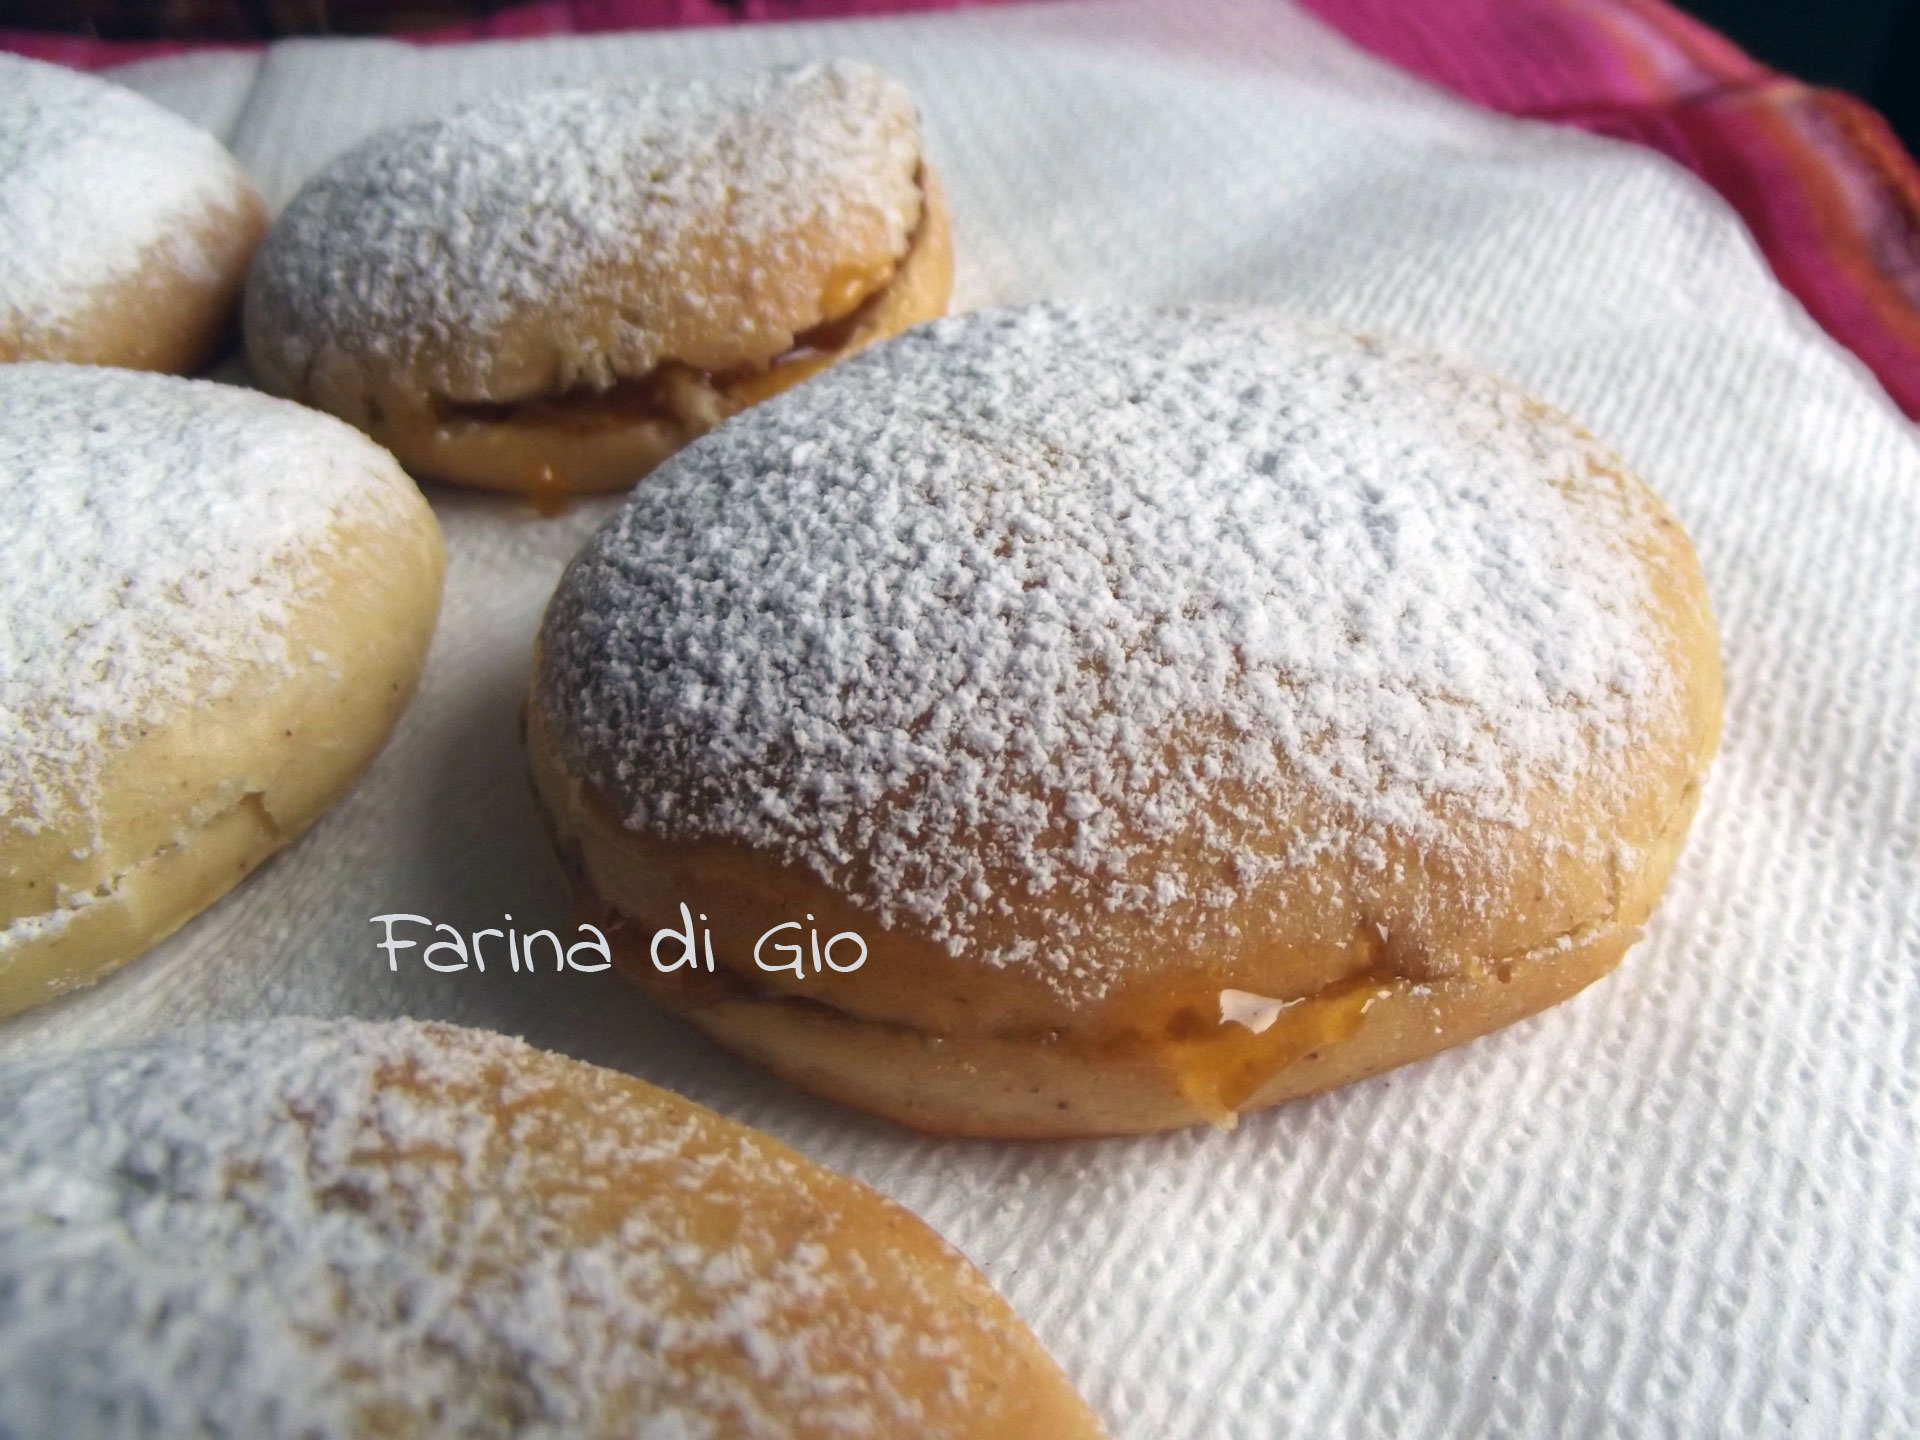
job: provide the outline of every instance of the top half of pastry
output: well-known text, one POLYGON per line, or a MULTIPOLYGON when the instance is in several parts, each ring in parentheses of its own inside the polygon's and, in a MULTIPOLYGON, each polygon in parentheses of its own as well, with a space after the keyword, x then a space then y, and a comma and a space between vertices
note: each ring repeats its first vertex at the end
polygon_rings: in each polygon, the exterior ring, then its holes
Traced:
POLYGON ((418 474, 493 488, 583 490, 620 488, 697 432, 864 344, 944 310, 952 273, 944 209, 922 151, 916 108, 901 86, 864 65, 840 61, 708 82, 606 84, 535 92, 378 135, 342 157, 302 188, 275 225, 252 268, 245 320, 250 361, 267 388, 313 403, 369 430, 418 474))
POLYGON ((24 58, 0 54, 0 361, 55 360, 182 372, 199 367, 228 339, 248 260, 266 225, 264 205, 244 171, 212 136, 144 97, 104 80, 24 58))
POLYGON ((1561 414, 1512 386, 1434 356, 1271 313, 1048 307, 966 315, 917 329, 732 422, 664 468, 576 558, 548 611, 529 725, 535 773, 585 905, 627 927, 630 971, 725 1042, 888 1114, 946 1065, 955 1085, 914 1118, 935 1128, 1076 1134, 1213 1119, 1280 1097, 1267 1082, 1365 1011, 1358 1047, 1315 1071, 1320 1086, 1429 1053, 1560 999, 1615 964, 1661 893, 1719 737, 1717 641, 1697 558, 1676 519, 1621 460, 1561 414), (871 955, 844 974, 767 949, 811 930, 860 934, 871 955), (681 907, 711 934, 715 973, 660 966, 647 936, 682 926, 681 907), (1170 1083, 1135 1114, 1087 1111, 1165 1060, 1170 1083), (1071 1068, 1082 1069, 1042 1116, 1019 1109, 1071 1068), (982 1076, 1019 1079, 986 1097, 982 1076))

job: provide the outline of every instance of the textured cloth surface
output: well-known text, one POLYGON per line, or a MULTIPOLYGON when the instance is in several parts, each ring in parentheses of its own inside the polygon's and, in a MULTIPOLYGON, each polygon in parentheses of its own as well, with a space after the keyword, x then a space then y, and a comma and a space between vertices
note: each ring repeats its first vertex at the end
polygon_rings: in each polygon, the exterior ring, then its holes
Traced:
POLYGON ((1628 457, 1675 508, 1697 540, 1724 637, 1729 707, 1725 743, 1667 901, 1619 973, 1552 1013, 1418 1067, 1244 1121, 1236 1132, 1054 1146, 932 1141, 797 1095, 704 1045, 608 975, 390 971, 370 916, 406 911, 471 930, 562 925, 562 889, 528 796, 516 726, 533 632, 560 567, 607 508, 586 504, 553 521, 485 497, 433 494, 450 541, 448 604, 420 693, 371 775, 304 840, 175 937, 95 990, 0 1025, 0 1054, 27 1053, 211 1019, 289 1012, 441 1017, 503 1029, 684 1091, 898 1196, 984 1266, 1121 1437, 1914 1433, 1920 1430, 1920 648, 1920 443, 1879 387, 1774 282, 1739 219, 1690 175, 1646 151, 1474 111, 1378 64, 1300 13, 1264 2, 1064 5, 951 16, 422 50, 383 42, 323 42, 144 66, 124 78, 220 131, 278 204, 329 156, 380 125, 564 76, 691 73, 831 53, 880 63, 914 91, 955 211, 959 307, 1051 298, 1273 302, 1424 344, 1503 374, 1570 411, 1628 457))
POLYGON ((1779 278, 1825 328, 1864 359, 1910 417, 1920 418, 1920 170, 1878 112, 1845 92, 1807 85, 1756 63, 1722 37, 1658 0, 1307 0, 1306 6, 1366 49, 1473 100, 1508 113, 1548 119, 1647 145, 1686 165, 1727 199, 1747 223, 1779 278))

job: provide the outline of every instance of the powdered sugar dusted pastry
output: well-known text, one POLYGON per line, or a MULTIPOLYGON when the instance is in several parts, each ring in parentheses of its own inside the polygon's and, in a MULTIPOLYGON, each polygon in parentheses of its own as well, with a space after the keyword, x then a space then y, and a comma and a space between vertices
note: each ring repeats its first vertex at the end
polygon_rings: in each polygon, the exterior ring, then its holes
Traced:
POLYGON ((905 1210, 760 1134, 639 1081, 482 1032, 411 1022, 270 1021, 0 1070, 0 1379, 10 1425, 23 1435, 762 1437, 920 1436, 935 1440, 1094 1440, 1100 1428, 1030 1333, 974 1268, 905 1210))
POLYGON ((59 365, 0 366, 0 617, 0 1014, 19 1009, 96 978, 197 913, 316 818, 371 761, 413 689, 437 612, 443 566, 439 530, 417 489, 386 453, 340 422, 250 391, 134 372, 59 365))
POLYGON ((899 85, 865 67, 842 61, 711 83, 583 87, 535 93, 380 135, 341 158, 302 189, 275 225, 253 268, 245 313, 249 359, 264 386, 343 416, 388 446, 415 475, 534 494, 621 489, 722 418, 802 379, 876 339, 943 312, 952 281, 945 205, 921 150, 914 105, 899 85))
POLYGON ((0 361, 57 360, 184 372, 201 366, 229 339, 248 260, 267 222, 262 202, 243 170, 212 136, 124 87, 55 66, 0 53, 0 361))
POLYGON ((1119 1132, 1215 1121, 1432 1053, 1563 999, 1618 963, 1664 887, 1718 738, 1717 646, 1697 563, 1679 524, 1621 463, 1567 420, 1517 390, 1421 354, 1266 314, 1045 309, 969 315, 914 332, 731 424, 656 476, 575 560, 549 609, 528 721, 535 776, 585 908, 613 927, 625 970, 720 1042, 816 1090, 934 1130, 1025 1135, 1119 1132), (716 967, 671 965, 682 902, 710 936, 716 967), (811 962, 810 945, 857 932, 870 956, 847 974, 811 962))

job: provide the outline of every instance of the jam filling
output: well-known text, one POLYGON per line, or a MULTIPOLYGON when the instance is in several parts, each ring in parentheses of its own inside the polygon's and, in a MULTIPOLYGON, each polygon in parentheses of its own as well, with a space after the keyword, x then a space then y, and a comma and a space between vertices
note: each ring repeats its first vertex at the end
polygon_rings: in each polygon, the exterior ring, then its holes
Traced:
MULTIPOLYGON (((1291 1003, 1262 1032, 1220 1019, 1217 1005, 1185 1004, 1158 1027, 1125 1030, 1109 1036, 1068 1038, 1055 1031, 999 1032, 983 1038, 997 1041, 1051 1043, 1096 1059, 1157 1062, 1171 1071, 1181 1092, 1209 1122, 1230 1127, 1238 1111, 1270 1077, 1315 1052, 1348 1040, 1358 1031, 1370 1007, 1408 982, 1400 976, 1363 975, 1340 981, 1291 1003)), ((670 991, 678 1004, 695 1009, 731 1000, 811 1008, 829 1017, 861 1019, 817 999, 763 990, 748 977, 722 967, 710 973, 693 966, 668 974, 655 970, 645 957, 652 929, 608 908, 596 907, 592 919, 608 936, 616 967, 648 989, 670 991)), ((862 1023, 897 1024, 899 1029, 918 1032, 912 1025, 868 1020, 862 1023)))
POLYGON ((509 423, 586 435, 654 420, 708 428, 735 412, 792 386, 830 363, 881 300, 892 278, 891 273, 850 311, 797 334, 793 346, 768 363, 725 371, 707 371, 669 361, 638 377, 622 380, 606 390, 583 389, 512 403, 466 402, 435 398, 432 417, 440 425, 509 423))

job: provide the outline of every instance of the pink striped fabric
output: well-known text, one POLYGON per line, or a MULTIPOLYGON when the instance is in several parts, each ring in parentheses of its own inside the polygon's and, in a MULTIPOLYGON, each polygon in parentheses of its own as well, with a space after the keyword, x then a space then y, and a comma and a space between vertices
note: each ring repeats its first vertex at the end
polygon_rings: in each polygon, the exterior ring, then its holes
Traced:
MULTIPOLYGON (((1843 93, 1811 87, 1763 67, 1719 35, 1658 0, 1301 0, 1316 15, 1365 49, 1466 98, 1506 113, 1569 124, 1655 148, 1692 170, 1722 194, 1744 218, 1780 279, 1826 329, 1867 363, 1908 416, 1920 419, 1920 170, 1876 112, 1843 93)), ((949 9, 1004 0, 708 0, 536 0, 479 20, 410 37, 431 42, 949 9)), ((128 45, 0 29, 0 47, 87 69, 195 48, 175 43, 128 45)))
POLYGON ((1686 166, 1715 188, 1743 217, 1780 280, 1824 327, 1865 362, 1909 417, 1920 419, 1920 170, 1876 111, 1842 92, 1812 87, 1765 68, 1716 33, 1657 0, 1303 0, 1309 10, 1371 52, 1479 103, 1507 113, 1555 121, 1650 146, 1686 166))

